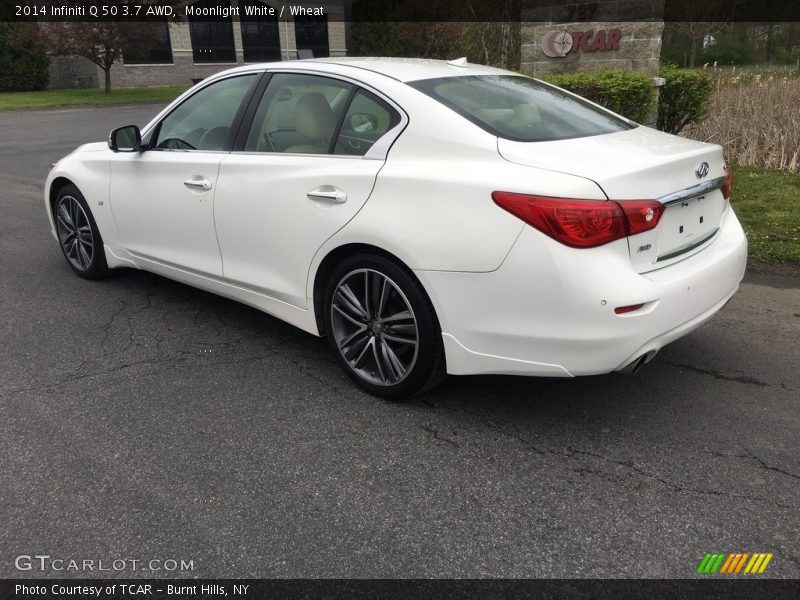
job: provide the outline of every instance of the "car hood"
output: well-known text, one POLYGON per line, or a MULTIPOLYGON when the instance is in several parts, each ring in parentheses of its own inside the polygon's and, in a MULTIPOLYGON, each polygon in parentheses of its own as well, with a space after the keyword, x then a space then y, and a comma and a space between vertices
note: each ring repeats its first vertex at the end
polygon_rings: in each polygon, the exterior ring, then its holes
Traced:
POLYGON ((102 151, 108 149, 108 145, 107 142, 94 142, 81 145, 73 152, 77 153, 94 152, 102 151))
POLYGON ((643 126, 639 126, 633 129, 607 134, 564 140, 541 142, 516 142, 500 138, 498 142, 498 151, 506 159, 515 163, 567 173, 591 179, 600 185, 610 199, 657 198, 699 183, 694 169, 704 161, 709 163, 708 180, 724 175, 722 148, 717 145, 704 143, 668 134, 643 126))

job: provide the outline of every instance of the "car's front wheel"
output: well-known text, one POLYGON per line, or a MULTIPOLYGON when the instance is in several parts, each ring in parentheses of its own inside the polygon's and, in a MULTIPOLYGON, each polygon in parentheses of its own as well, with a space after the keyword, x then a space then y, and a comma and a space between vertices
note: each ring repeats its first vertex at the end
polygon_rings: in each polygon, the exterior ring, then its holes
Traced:
POLYGON ((76 274, 87 279, 95 279, 105 276, 108 270, 102 239, 86 200, 76 186, 68 184, 59 191, 54 206, 54 217, 59 244, 67 263, 76 274))
POLYGON ((445 377, 444 351, 439 324, 430 301, 418 281, 405 269, 388 258, 375 254, 360 254, 348 258, 335 268, 329 279, 325 299, 325 325, 330 346, 348 375, 361 386, 375 395, 396 400, 410 398, 436 385, 445 377))

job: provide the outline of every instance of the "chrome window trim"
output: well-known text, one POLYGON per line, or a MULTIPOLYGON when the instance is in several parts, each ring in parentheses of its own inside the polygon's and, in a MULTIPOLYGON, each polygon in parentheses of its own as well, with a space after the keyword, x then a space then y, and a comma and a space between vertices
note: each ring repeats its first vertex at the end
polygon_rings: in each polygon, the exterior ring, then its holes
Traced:
POLYGON ((364 156, 350 155, 344 155, 312 153, 299 153, 277 152, 263 152, 248 150, 243 150, 241 151, 236 151, 226 152, 225 154, 240 156, 240 155, 249 156, 274 156, 299 157, 322 158, 343 158, 353 160, 363 160, 364 156))
POLYGON ((675 203, 679 202, 703 195, 716 190, 721 189, 725 182, 726 177, 723 176, 701 183, 661 197, 656 200, 666 206, 675 203))
POLYGON ((147 152, 170 152, 174 153, 207 154, 219 154, 223 156, 227 156, 231 152, 223 150, 214 150, 192 149, 185 149, 163 148, 151 148, 147 147, 147 152))

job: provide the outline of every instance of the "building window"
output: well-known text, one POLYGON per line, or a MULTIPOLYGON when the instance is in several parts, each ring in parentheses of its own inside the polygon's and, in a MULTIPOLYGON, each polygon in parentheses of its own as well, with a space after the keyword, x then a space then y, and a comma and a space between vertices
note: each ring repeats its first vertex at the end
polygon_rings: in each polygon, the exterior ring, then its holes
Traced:
POLYGON ((278 15, 271 16, 267 15, 246 15, 245 6, 252 6, 257 9, 267 6, 258 0, 239 0, 242 40, 245 62, 264 62, 281 60, 281 52, 278 19, 278 15))
POLYGON ((313 58, 327 57, 330 55, 329 50, 327 16, 294 16, 296 44, 299 57, 303 58, 304 51, 311 51, 313 58))
MULTIPOLYGON (((188 16, 194 63, 213 63, 236 62, 236 56, 233 38, 232 18, 188 16)), ((216 8, 219 4, 218 0, 201 0, 192 4, 199 8, 216 8)))
POLYGON ((126 40, 123 46, 123 61, 126 65, 149 64, 171 64, 173 60, 168 24, 165 22, 141 23, 135 39, 126 40))

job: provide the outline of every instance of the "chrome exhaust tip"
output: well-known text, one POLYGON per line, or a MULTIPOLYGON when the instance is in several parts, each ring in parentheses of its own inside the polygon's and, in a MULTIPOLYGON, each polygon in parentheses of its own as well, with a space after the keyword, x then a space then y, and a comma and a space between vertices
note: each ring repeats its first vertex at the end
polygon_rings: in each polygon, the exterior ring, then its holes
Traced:
POLYGON ((634 360, 624 367, 618 370, 618 372, 626 374, 632 374, 637 372, 641 367, 652 359, 658 351, 651 351, 643 354, 634 360))

